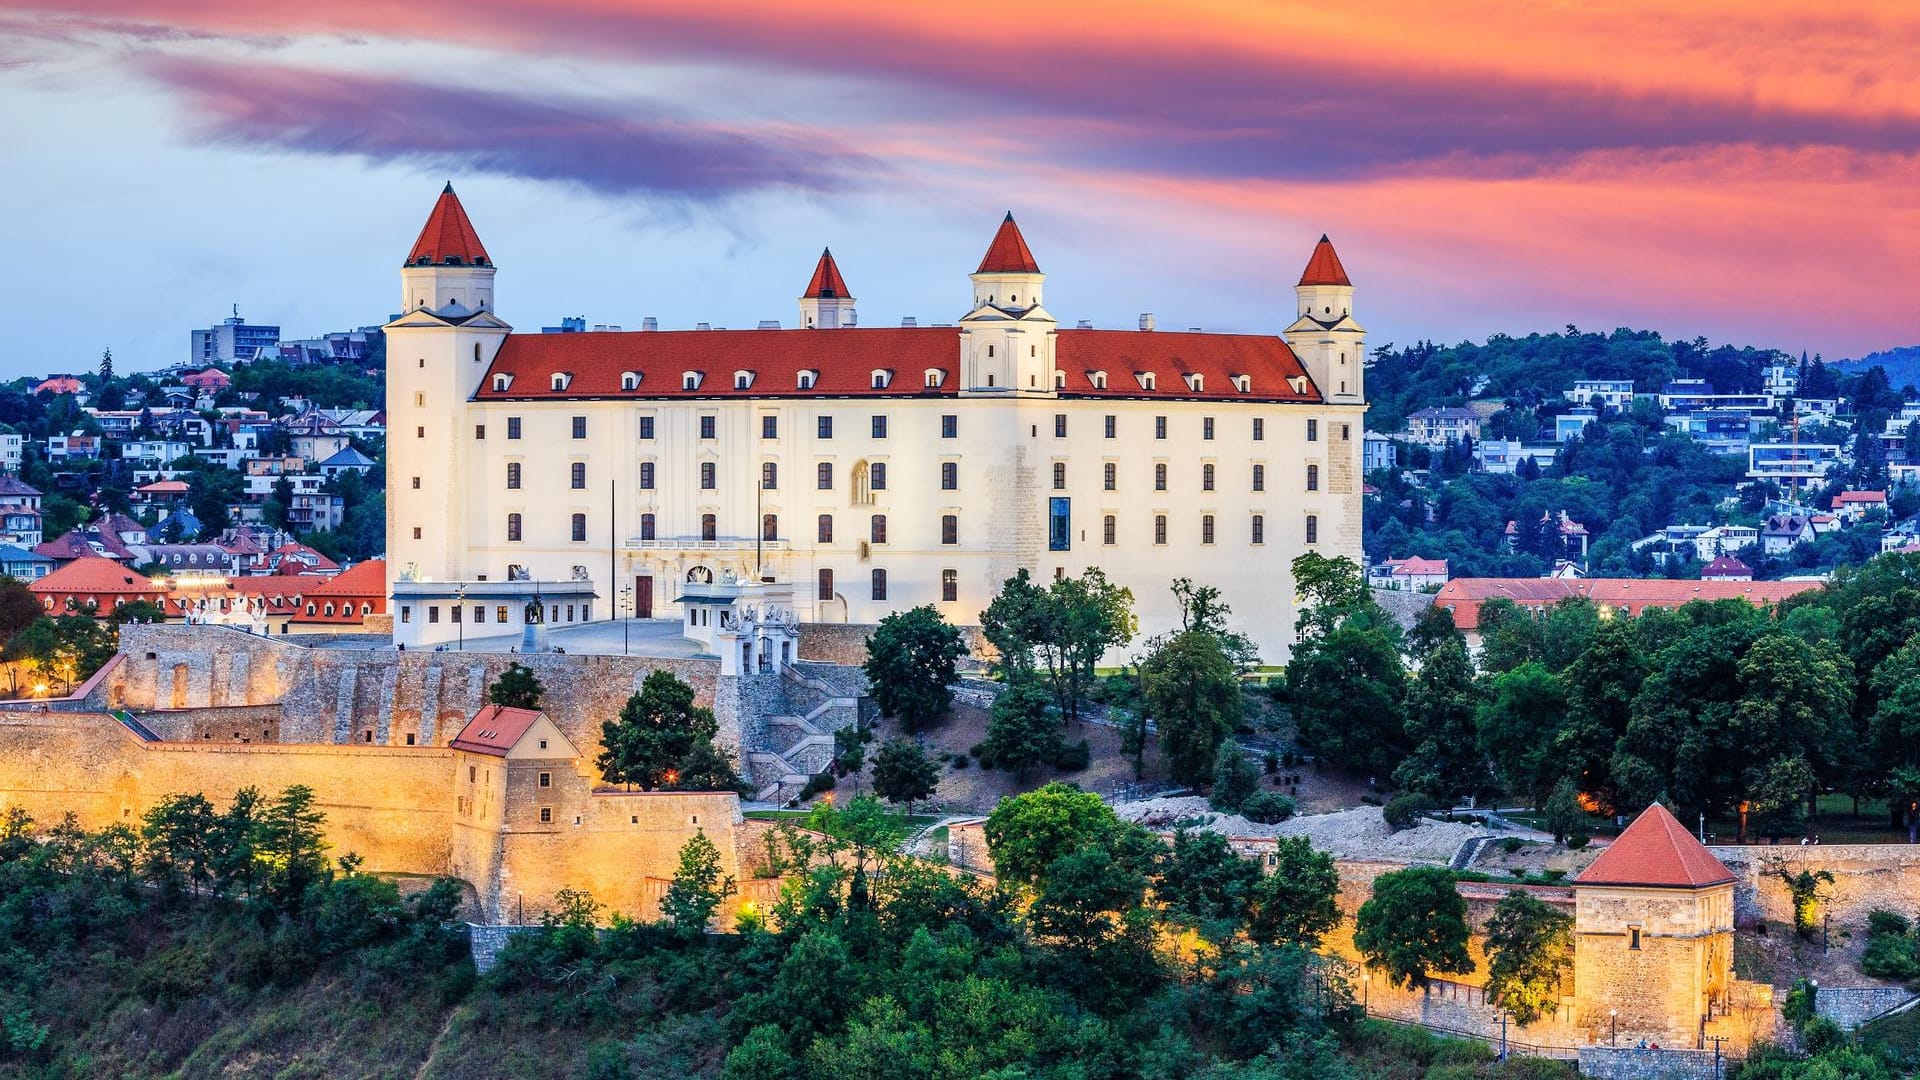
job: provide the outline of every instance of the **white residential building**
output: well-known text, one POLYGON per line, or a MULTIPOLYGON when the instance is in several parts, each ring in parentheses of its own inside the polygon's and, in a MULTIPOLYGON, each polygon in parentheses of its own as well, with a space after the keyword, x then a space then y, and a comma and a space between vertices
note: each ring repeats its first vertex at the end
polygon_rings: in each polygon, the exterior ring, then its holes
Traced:
POLYGON ((1602 409, 1609 413, 1618 413, 1630 409, 1634 395, 1634 382, 1630 380, 1596 379, 1579 379, 1563 394, 1567 400, 1577 406, 1591 406, 1595 398, 1600 398, 1602 409))

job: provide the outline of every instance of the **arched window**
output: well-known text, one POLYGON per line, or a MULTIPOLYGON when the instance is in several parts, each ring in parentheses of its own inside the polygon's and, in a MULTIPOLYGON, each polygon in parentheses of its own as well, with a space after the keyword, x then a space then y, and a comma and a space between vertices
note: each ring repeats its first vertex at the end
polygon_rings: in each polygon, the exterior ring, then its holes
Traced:
POLYGON ((482 348, 480 342, 475 342, 473 346, 473 358, 474 362, 480 362, 482 358, 482 348))
POLYGON ((817 372, 810 370, 802 370, 797 373, 796 382, 797 388, 801 390, 809 390, 814 387, 817 377, 817 372))
POLYGON ((942 602, 957 602, 957 569, 942 569, 942 602))
POLYGON ((510 513, 507 517, 507 541, 512 542, 518 542, 522 540, 522 515, 518 513, 510 513))
POLYGON ((571 517, 571 538, 573 542, 585 542, 587 538, 587 516, 583 513, 573 513, 571 517))
POLYGON ((644 513, 641 518, 641 531, 640 540, 645 541, 654 541, 656 537, 656 515, 652 513, 644 513))
POLYGON ((496 374, 493 379, 493 391, 503 393, 508 391, 511 385, 512 377, 506 374, 496 374))
POLYGON ((713 541, 717 539, 717 516, 709 512, 701 516, 701 540, 706 541, 713 541))
POLYGON ((1066 388, 1066 376, 1064 372, 1056 370, 1054 374, 1054 386, 1057 392, 1066 388))
POLYGON ((1098 390, 1106 390, 1108 387, 1108 375, 1104 370, 1091 373, 1090 377, 1093 387, 1098 390))
POLYGON ((882 369, 875 369, 870 373, 872 389, 886 389, 889 385, 892 372, 882 369))
POLYGON ((883 569, 874 569, 871 574, 871 598, 876 601, 887 601, 887 572, 883 569))
POLYGON ((1214 543, 1214 535, 1215 519, 1213 514, 1203 514, 1201 524, 1201 541, 1203 545, 1210 545, 1214 543))
POLYGON ((1167 541, 1167 517, 1163 514, 1154 516, 1154 545, 1165 545, 1167 541))
POLYGON ((935 389, 940 387, 942 383, 942 372, 938 369, 926 369, 924 373, 925 379, 925 386, 930 389, 935 389))
POLYGON ((570 382, 571 375, 563 372, 553 372, 550 377, 550 389, 557 392, 566 390, 570 382))
POLYGON ((817 490, 831 490, 833 486, 833 464, 829 462, 822 462, 817 465, 817 490))
POLYGON ((1103 543, 1108 546, 1115 545, 1117 538, 1117 520, 1115 515, 1104 515, 1103 522, 1103 543))
POLYGON ((1309 544, 1318 544, 1318 522, 1317 515, 1306 515, 1305 528, 1305 541, 1309 544))
POLYGON ((621 382, 621 389, 625 391, 632 391, 638 389, 641 379, 641 374, 634 371, 627 371, 622 373, 621 382))

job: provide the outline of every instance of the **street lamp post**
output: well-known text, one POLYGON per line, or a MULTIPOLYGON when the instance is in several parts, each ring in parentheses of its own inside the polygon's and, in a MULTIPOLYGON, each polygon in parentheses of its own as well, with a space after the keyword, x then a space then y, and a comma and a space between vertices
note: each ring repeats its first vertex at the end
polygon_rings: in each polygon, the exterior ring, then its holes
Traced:
POLYGON ((461 585, 456 590, 456 617, 455 621, 458 628, 458 651, 464 651, 464 629, 465 613, 464 609, 465 587, 461 585))
POLYGON ((628 614, 622 616, 623 638, 623 655, 628 655, 629 649, 630 620, 632 609, 633 586, 629 585, 620 589, 621 610, 628 614))
POLYGON ((1609 1014, 1611 1027, 1609 1045, 1617 1045, 1617 1023, 1618 1013, 1617 1008, 1609 1008, 1609 1014))

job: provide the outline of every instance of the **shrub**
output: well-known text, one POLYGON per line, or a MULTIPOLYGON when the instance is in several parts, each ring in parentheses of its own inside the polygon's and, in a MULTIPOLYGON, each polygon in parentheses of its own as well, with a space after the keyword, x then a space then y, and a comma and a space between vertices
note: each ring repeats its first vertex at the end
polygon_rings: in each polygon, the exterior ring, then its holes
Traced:
POLYGON ((983 741, 975 744, 969 749, 968 754, 979 762, 982 768, 991 768, 993 764, 991 751, 987 743, 983 741))
POLYGON ((1084 739, 1077 743, 1068 744, 1063 741, 1057 748, 1051 763, 1057 769, 1064 772, 1075 772, 1083 770, 1089 766, 1091 757, 1089 743, 1084 739))
POLYGON ((1898 913, 1884 909, 1875 909, 1868 914, 1868 931, 1872 935, 1888 934, 1905 937, 1911 930, 1911 924, 1906 917, 1898 913))
POLYGON ((1815 1017, 1807 1022, 1801 1030, 1801 1037, 1804 1048, 1811 1054, 1817 1056, 1846 1043, 1847 1038, 1835 1021, 1824 1017, 1815 1017))
POLYGON ((971 758, 964 754, 956 753, 949 756, 949 760, 952 768, 957 771, 962 771, 968 769, 971 764, 971 758))
POLYGON ((833 790, 837 783, 831 772, 824 772, 810 776, 797 797, 804 801, 824 792, 833 790))
POLYGON ((1280 767, 1280 755, 1275 751, 1270 749, 1265 753, 1263 762, 1265 773, 1269 775, 1277 773, 1280 767))
POLYGON ((1376 796, 1368 794, 1360 796, 1360 801, 1364 804, 1378 807, 1382 805, 1382 801, 1376 796))
POLYGON ((1920 977, 1920 956, 1916 956, 1916 944, 1913 939, 1902 934, 1879 932, 1871 935, 1860 962, 1860 970, 1869 976, 1900 981, 1907 981, 1920 977))
POLYGON ((1571 850, 1582 850, 1592 841, 1590 835, 1582 830, 1569 835, 1566 841, 1566 847, 1571 850))
POLYGON ((1542 871, 1542 874, 1546 880, 1553 882, 1558 882, 1564 879, 1569 871, 1563 868, 1547 868, 1542 871))
POLYGON ((1211 808, 1222 813, 1237 813, 1245 802, 1259 788, 1259 774, 1237 743, 1228 740, 1217 750, 1210 801, 1211 808))
POLYGON ((1245 819, 1262 824, 1275 824, 1289 819, 1295 814, 1295 804, 1292 799, 1279 793, 1262 791, 1249 796, 1242 805, 1239 812, 1245 819))
POLYGON ((1390 829, 1396 832, 1412 827, 1425 815, 1437 807, 1435 801, 1424 794, 1410 793, 1394 797, 1384 807, 1383 816, 1390 829))
POLYGON ((1500 842, 1500 847, 1503 852, 1507 854, 1512 854, 1518 852, 1522 845, 1522 841, 1516 837, 1505 837, 1500 842))

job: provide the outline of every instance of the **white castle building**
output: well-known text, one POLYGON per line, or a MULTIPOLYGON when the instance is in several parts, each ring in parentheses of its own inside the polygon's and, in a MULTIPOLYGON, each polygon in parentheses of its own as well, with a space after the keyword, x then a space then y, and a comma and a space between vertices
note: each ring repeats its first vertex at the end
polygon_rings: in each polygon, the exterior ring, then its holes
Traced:
POLYGON ((1042 302, 1046 278, 1009 213, 971 279, 967 309, 954 326, 858 327, 851 293, 830 253, 823 254, 799 304, 798 328, 519 334, 496 312, 493 263, 449 184, 402 267, 404 314, 388 324, 389 550, 396 637, 412 645, 521 632, 529 604, 496 602, 505 581, 542 592, 541 617, 551 624, 633 615, 681 618, 682 583, 721 574, 790 583, 799 622, 871 623, 892 612, 930 603, 952 623, 975 623, 1004 580, 1023 568, 1042 581, 1096 567, 1133 591, 1143 636, 1177 627, 1179 612, 1168 585, 1178 575, 1217 586, 1269 661, 1283 660, 1296 616, 1290 561, 1305 550, 1360 559, 1364 332, 1352 316, 1353 289, 1329 240, 1321 237, 1296 288, 1296 310, 1281 336, 1182 332, 1064 328, 1042 302))

